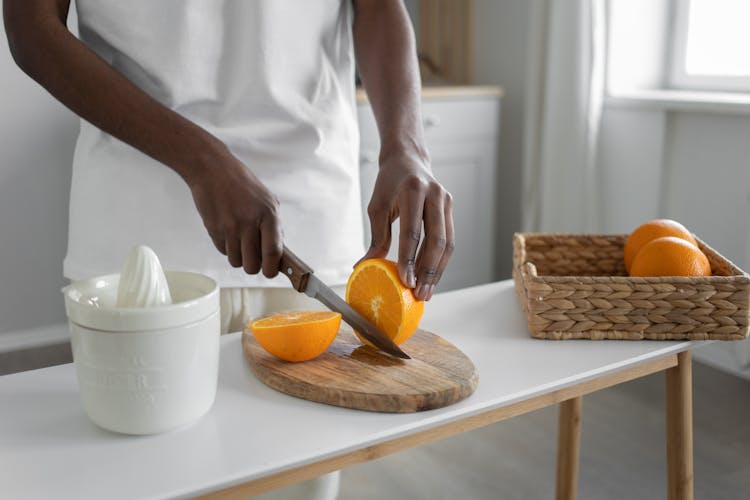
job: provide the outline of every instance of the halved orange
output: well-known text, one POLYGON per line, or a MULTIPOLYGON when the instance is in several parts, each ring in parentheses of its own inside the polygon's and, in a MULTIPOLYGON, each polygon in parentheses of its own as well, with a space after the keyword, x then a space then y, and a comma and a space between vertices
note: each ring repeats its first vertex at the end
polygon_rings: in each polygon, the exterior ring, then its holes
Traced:
POLYGON ((329 311, 293 311, 279 313, 252 321, 248 326, 259 344, 269 353, 281 359, 292 362, 299 362, 312 359, 325 352, 337 335, 341 321, 341 313, 329 311))
MULTIPOLYGON (((397 344, 405 342, 417 329, 421 320, 424 309, 424 302, 416 299, 411 289, 403 285, 399 278, 396 263, 385 259, 368 259, 357 265, 348 280, 346 290, 346 301, 356 310, 370 321, 397 344)), ((355 332, 365 344, 372 345, 368 341, 355 332)))

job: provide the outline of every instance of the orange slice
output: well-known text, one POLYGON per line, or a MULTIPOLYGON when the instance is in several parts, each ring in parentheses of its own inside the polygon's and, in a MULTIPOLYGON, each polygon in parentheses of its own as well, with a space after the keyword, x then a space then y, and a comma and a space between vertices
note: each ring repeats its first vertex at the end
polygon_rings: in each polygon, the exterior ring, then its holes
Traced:
MULTIPOLYGON (((356 266, 347 283, 346 292, 346 300, 352 307, 369 320, 397 344, 405 342, 417 329, 424 311, 424 302, 416 299, 411 289, 403 285, 398 276, 396 263, 385 259, 368 259, 356 266)), ((365 344, 372 345, 368 341, 355 332, 365 344)))
POLYGON ((295 311, 279 313, 252 321, 248 326, 259 344, 269 353, 281 359, 292 362, 299 362, 312 359, 325 352, 337 335, 341 321, 341 314, 330 311, 295 311))

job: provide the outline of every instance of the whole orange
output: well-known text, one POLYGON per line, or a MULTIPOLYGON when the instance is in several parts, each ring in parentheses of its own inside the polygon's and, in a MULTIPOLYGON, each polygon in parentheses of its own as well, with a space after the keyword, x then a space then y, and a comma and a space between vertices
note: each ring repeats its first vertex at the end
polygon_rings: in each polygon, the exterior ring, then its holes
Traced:
POLYGON ((683 239, 691 243, 697 247, 697 242, 688 229, 679 222, 669 219, 655 219, 647 222, 638 227, 629 235, 625 243, 624 250, 624 259, 626 270, 629 272, 636 256, 642 247, 653 240, 662 237, 670 236, 683 239))
POLYGON ((329 311, 294 311, 279 313, 259 319, 253 321, 248 325, 254 337, 267 352, 281 359, 292 362, 306 361, 314 358, 326 351, 337 335, 341 321, 341 313, 329 311))
MULTIPOLYGON (((403 285, 398 276, 397 266, 395 262, 384 259, 368 259, 357 265, 348 280, 346 290, 346 301, 356 310, 370 321, 397 344, 405 342, 417 329, 422 317, 424 309, 424 302, 416 299, 411 289, 403 285)), ((372 345, 356 332, 355 332, 364 343, 372 345)))
POLYGON ((668 236, 655 239, 643 246, 636 256, 631 269, 630 275, 639 277, 654 276, 711 276, 711 270, 710 264, 704 253, 696 246, 680 238, 668 236))

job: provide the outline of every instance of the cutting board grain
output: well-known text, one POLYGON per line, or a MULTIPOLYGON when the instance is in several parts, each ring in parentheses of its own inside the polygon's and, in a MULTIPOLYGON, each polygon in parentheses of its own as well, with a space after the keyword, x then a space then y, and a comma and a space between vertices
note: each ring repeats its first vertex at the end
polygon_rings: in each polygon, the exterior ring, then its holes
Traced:
POLYGON ((342 324, 339 334, 327 351, 315 359, 299 363, 286 362, 269 354, 257 343, 249 329, 244 329, 242 342, 245 356, 257 377, 266 385, 285 394, 320 403, 368 411, 408 413, 439 408, 455 403, 471 395, 477 387, 478 377, 476 369, 468 357, 448 341, 426 330, 419 330, 401 346, 413 359, 407 360, 395 358, 361 343, 348 325, 342 324))

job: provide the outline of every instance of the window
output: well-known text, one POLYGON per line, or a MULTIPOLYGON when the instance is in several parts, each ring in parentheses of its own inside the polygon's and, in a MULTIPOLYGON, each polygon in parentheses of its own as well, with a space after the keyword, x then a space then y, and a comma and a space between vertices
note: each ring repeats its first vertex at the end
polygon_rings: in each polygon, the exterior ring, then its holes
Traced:
POLYGON ((670 82, 672 87, 689 89, 741 91, 750 92, 750 0, 674 0, 674 18, 670 82))

